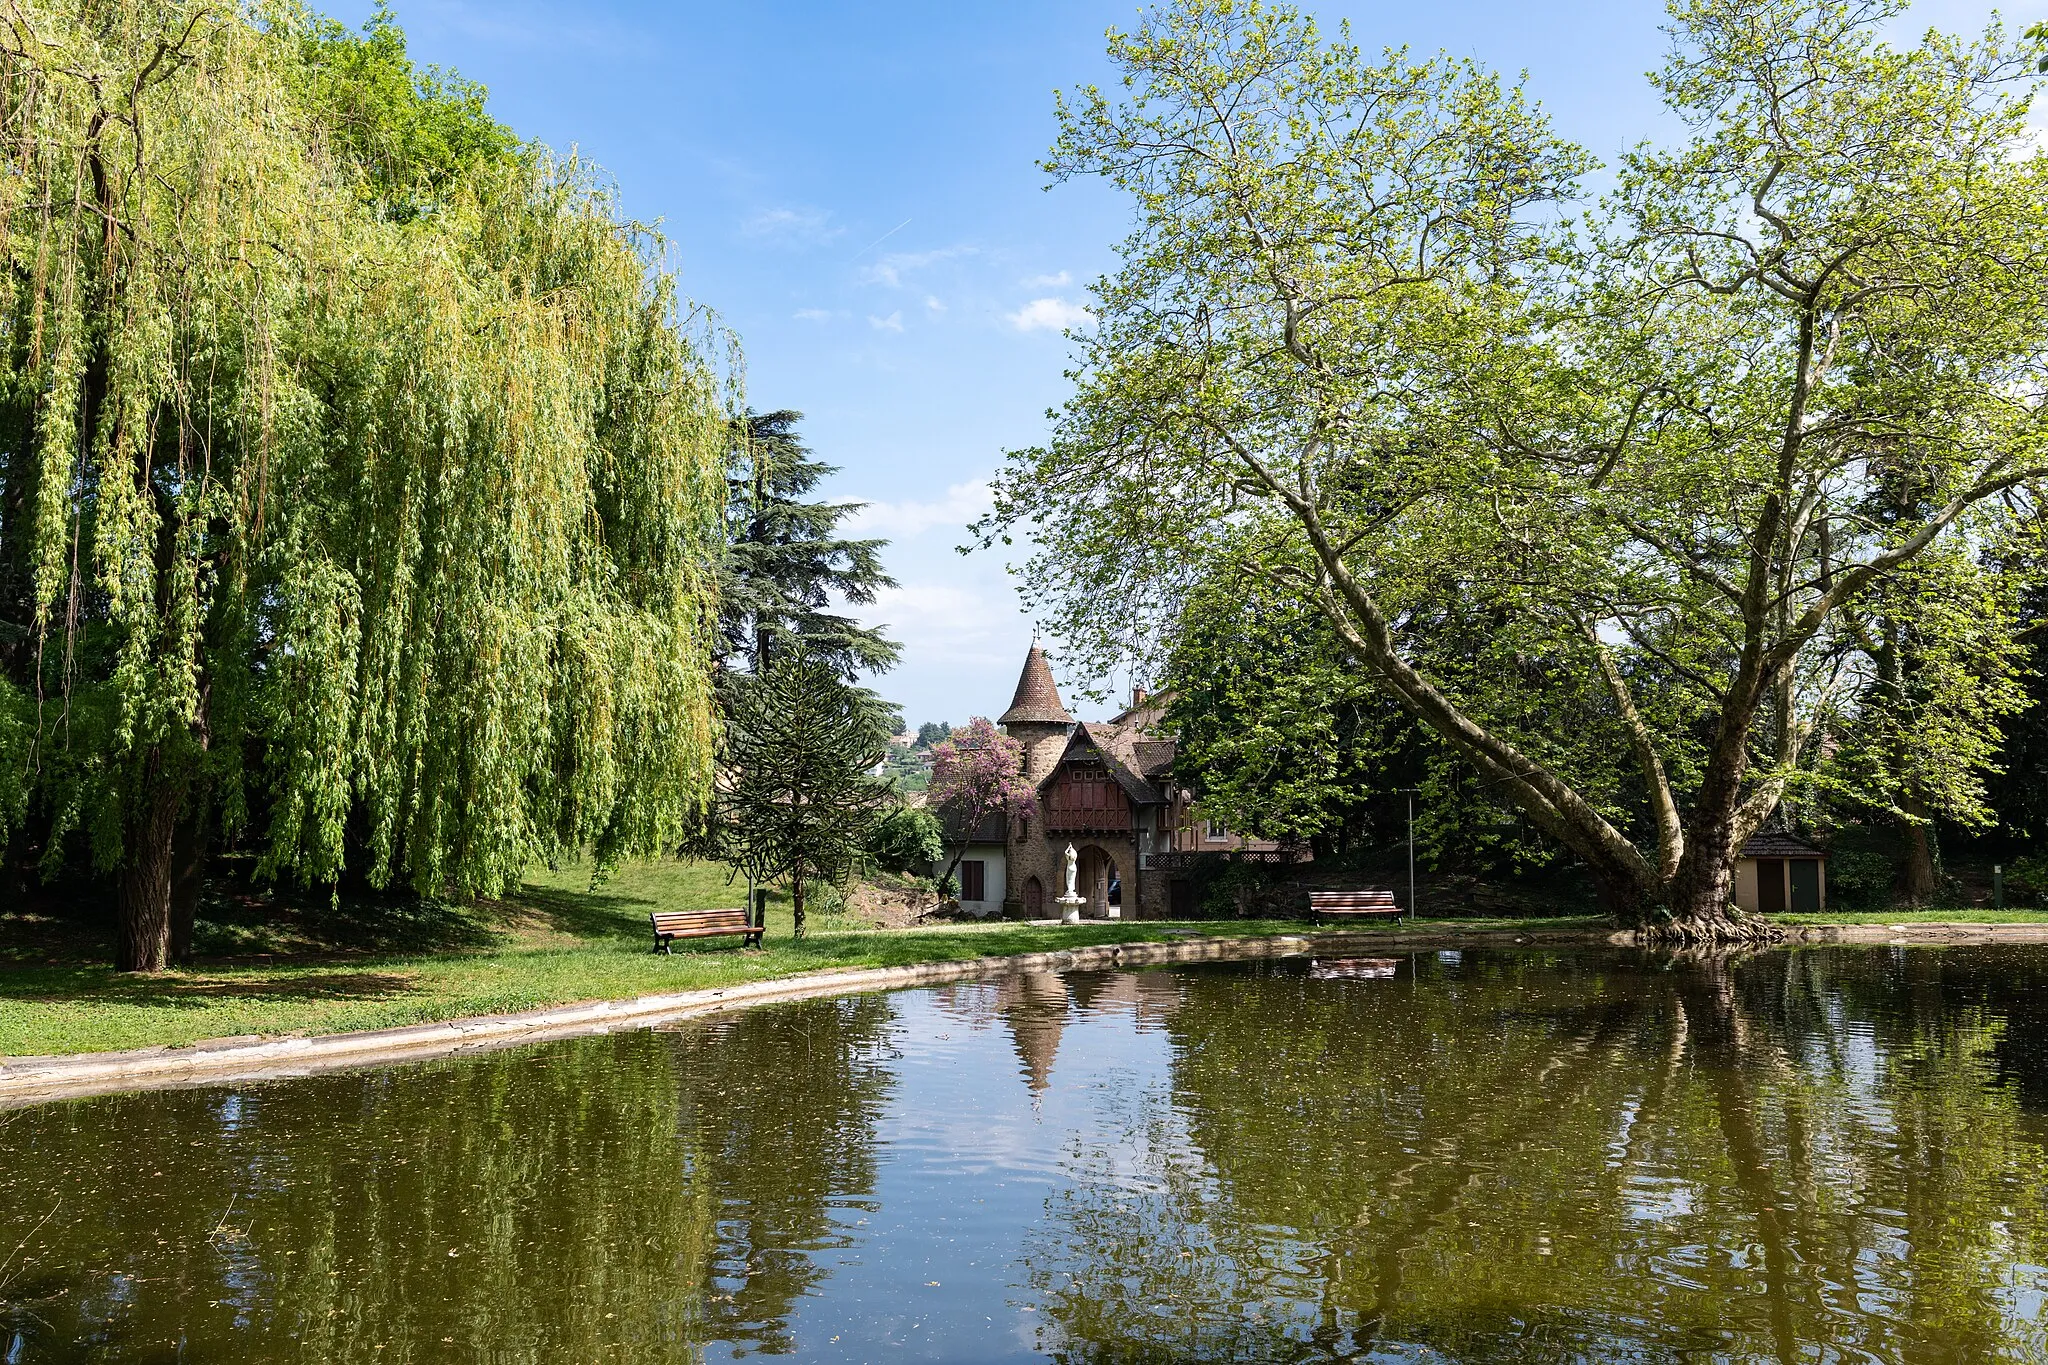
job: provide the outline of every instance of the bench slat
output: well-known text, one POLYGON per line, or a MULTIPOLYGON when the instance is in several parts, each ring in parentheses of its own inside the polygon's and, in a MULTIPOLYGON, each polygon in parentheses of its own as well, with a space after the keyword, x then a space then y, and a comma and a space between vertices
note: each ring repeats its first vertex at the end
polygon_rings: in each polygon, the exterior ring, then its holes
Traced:
POLYGON ((1391 890, 1354 890, 1350 891, 1311 891, 1309 897, 1312 914, 1316 918, 1366 918, 1391 917, 1398 920, 1403 914, 1391 890))
POLYGON ((668 943, 676 939, 725 936, 740 936, 744 945, 759 943, 765 931, 753 925, 747 911, 738 907, 706 910, 665 912, 650 912, 649 916, 656 952, 666 952, 668 943))

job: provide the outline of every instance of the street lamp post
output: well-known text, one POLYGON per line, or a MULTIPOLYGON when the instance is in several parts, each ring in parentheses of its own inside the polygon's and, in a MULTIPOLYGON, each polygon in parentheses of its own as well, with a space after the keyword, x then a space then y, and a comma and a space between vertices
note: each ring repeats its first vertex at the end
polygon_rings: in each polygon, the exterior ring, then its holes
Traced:
POLYGON ((1416 912, 1416 888, 1415 867, 1413 789, 1407 792, 1407 854, 1410 897, 1409 906, 1409 918, 1413 918, 1416 912))
POLYGON ((1394 789, 1406 797, 1407 831, 1407 857, 1409 890, 1410 896, 1407 911, 1408 918, 1412 919, 1416 912, 1416 884, 1414 830, 1414 797, 1420 789, 1394 789))

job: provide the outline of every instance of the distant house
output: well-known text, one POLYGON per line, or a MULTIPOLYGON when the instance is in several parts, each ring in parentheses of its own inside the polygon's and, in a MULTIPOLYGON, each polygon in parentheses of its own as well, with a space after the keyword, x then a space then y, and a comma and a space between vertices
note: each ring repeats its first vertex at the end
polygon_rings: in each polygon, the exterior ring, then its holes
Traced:
POLYGON ((943 872, 957 850, 962 853, 955 877, 960 908, 964 913, 982 918, 1001 914, 1006 890, 1007 852, 1003 818, 1000 814, 987 817, 974 831, 964 831, 956 814, 940 809, 945 852, 935 866, 934 875, 943 872))
POLYGON ((1738 908, 1751 913, 1818 913, 1826 908, 1826 852, 1787 833, 1772 831, 1755 834, 1739 851, 1735 876, 1735 895, 1738 908))
POLYGON ((997 721, 1025 750, 1025 776, 1037 789, 1040 817, 1003 826, 993 821, 970 833, 947 821, 948 858, 964 837, 968 847, 960 871, 962 909, 972 913, 1001 912, 1021 918, 1051 918, 1059 912, 1054 900, 1064 892, 1064 849, 1071 843, 1077 851, 1077 893, 1087 898, 1084 917, 1183 918, 1195 910, 1192 873, 1204 863, 1230 860, 1293 861, 1298 854, 1273 842, 1243 837, 1197 814, 1187 791, 1173 779, 1177 742, 1162 731, 1164 698, 1137 691, 1130 706, 1105 723, 1077 723, 1061 702, 1045 653, 1035 644, 1028 653, 1011 706, 997 721))

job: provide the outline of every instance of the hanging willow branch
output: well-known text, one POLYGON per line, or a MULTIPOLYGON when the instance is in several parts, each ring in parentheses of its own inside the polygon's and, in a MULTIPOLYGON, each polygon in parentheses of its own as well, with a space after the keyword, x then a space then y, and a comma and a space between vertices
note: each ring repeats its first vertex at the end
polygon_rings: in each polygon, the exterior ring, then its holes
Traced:
POLYGON ((56 868, 85 840, 102 868, 124 868, 124 902, 177 823, 210 813, 257 840, 264 869, 326 883, 348 868, 429 891, 495 894, 535 860, 586 845, 607 856, 671 845, 708 790, 711 746, 708 668, 720 534, 723 396, 648 233, 626 222, 593 168, 509 143, 435 171, 394 208, 389 158, 365 164, 357 124, 337 121, 331 43, 295 13, 258 22, 217 4, 0 0, 0 833, 56 868))

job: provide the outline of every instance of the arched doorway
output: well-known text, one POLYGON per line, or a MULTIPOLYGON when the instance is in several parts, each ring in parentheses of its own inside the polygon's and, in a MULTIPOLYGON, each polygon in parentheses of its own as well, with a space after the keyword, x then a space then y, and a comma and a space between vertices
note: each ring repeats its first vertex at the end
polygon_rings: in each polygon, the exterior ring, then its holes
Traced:
POLYGON ((1112 886, 1119 883, 1117 864, 1108 852, 1099 846, 1091 844, 1077 851, 1077 890, 1088 900, 1083 912, 1085 917, 1108 918, 1110 913, 1112 886))
POLYGON ((1023 890, 1023 901, 1026 918, 1037 919, 1044 917, 1044 888, 1039 878, 1032 876, 1026 880, 1023 890))

